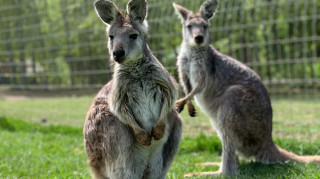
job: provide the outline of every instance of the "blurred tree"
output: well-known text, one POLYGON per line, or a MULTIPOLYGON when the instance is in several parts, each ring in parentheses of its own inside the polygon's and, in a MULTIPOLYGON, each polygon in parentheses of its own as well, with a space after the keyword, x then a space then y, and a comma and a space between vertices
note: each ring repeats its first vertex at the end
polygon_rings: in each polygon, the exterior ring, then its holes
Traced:
MULTIPOLYGON (((40 85, 47 89, 53 85, 69 87, 76 87, 83 84, 94 84, 101 85, 107 82, 111 77, 112 68, 108 56, 107 41, 105 26, 94 12, 93 1, 81 0, 54 0, 50 1, 36 0, 0 0, 0 34, 1 38, 0 45, 0 65, 5 62, 11 73, 2 74, 9 77, 11 85, 40 85), (27 70, 30 64, 32 70, 27 70)), ((301 1, 285 0, 225 0, 219 2, 219 7, 215 16, 211 21, 210 32, 212 45, 222 52, 248 64, 252 68, 265 80, 270 84, 286 82, 286 86, 303 88, 310 87, 316 89, 320 88, 318 80, 320 76, 320 39, 319 17, 320 1, 316 0, 301 1), (289 84, 290 80, 295 81, 303 80, 312 82, 289 84)), ((173 0, 158 1, 154 0, 149 0, 148 20, 149 24, 149 31, 148 42, 152 51, 166 67, 175 67, 176 59, 181 43, 181 24, 174 12, 172 5, 173 0)), ((199 1, 191 0, 177 0, 176 2, 196 12, 204 0, 199 1)), ((127 0, 120 0, 115 3, 121 10, 125 11, 127 0)), ((176 76, 175 68, 170 68, 170 72, 176 76)))

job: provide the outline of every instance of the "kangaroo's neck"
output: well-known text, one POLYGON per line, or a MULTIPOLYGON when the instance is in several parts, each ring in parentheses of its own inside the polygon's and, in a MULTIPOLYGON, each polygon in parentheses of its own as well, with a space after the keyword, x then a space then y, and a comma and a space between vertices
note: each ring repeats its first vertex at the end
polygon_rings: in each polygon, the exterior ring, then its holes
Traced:
POLYGON ((204 60, 207 56, 208 52, 209 49, 210 51, 210 47, 209 45, 199 46, 191 46, 185 43, 183 43, 183 46, 182 44, 184 50, 188 57, 189 55, 190 59, 204 60))
POLYGON ((150 62, 150 58, 146 57, 141 57, 143 58, 138 59, 133 62, 129 64, 124 65, 122 64, 116 64, 114 67, 114 77, 120 78, 122 77, 127 78, 131 78, 135 79, 143 77, 144 74, 147 73, 148 69, 148 65, 150 62))
POLYGON ((143 53, 142 57, 132 61, 124 64, 120 64, 116 63, 114 66, 114 78, 127 78, 137 79, 142 78, 145 74, 149 73, 151 69, 150 66, 152 66, 153 62, 153 56, 149 48, 148 48, 144 50, 143 53))

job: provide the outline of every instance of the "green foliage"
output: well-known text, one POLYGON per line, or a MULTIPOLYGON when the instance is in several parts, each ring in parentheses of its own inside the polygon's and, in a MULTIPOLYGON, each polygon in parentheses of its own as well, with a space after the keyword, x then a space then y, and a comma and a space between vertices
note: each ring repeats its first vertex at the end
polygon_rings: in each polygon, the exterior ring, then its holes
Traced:
MULTIPOLYGON (((43 84, 47 86, 59 84, 64 85, 95 84, 103 84, 110 79, 110 74, 98 73, 93 72, 109 70, 108 52, 106 42, 105 26, 96 15, 91 1, 82 0, 78 1, 72 0, 65 1, 59 0, 50 1, 34 0, 23 0, 19 1, 1 1, 1 26, 0 59, 0 63, 7 62, 24 64, 29 58, 33 63, 38 63, 44 68, 45 72, 37 72, 26 75, 20 75, 26 72, 22 65, 8 67, 10 72, 21 74, 8 77, 9 83, 14 84, 43 84), (86 74, 87 70, 94 74, 86 74)), ((220 2, 216 15, 211 21, 210 34, 212 45, 222 52, 248 64, 252 68, 265 80, 274 82, 278 80, 299 79, 310 79, 319 78, 320 74, 318 57, 320 45, 318 28, 319 20, 318 16, 320 6, 317 0, 303 1, 282 0, 276 1, 226 0, 220 2)), ((148 14, 149 32, 148 42, 150 47, 161 62, 167 67, 174 67, 176 63, 176 57, 182 40, 180 19, 175 15, 171 0, 167 0, 159 2, 150 0, 148 14)), ((176 2, 197 13, 202 1, 185 0, 176 2)), ((297 88, 320 88, 315 82, 307 83, 297 82, 294 87, 287 84, 281 85, 291 91, 297 88)), ((116 1, 121 10, 125 11, 127 0, 116 1)))
POLYGON ((50 84, 55 84, 68 85, 72 84, 71 83, 69 76, 70 78, 70 73, 69 65, 64 61, 62 57, 59 57, 55 58, 55 63, 54 65, 46 66, 47 68, 52 69, 47 71, 57 71, 60 73, 51 76, 50 75, 48 79, 50 84))

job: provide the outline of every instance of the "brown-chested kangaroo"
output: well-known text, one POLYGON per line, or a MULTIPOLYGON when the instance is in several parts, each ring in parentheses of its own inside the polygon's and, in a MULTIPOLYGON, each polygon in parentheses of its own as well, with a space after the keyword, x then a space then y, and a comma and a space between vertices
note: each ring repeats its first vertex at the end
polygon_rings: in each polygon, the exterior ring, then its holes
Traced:
POLYGON ((173 4, 175 8, 182 20, 183 28, 183 40, 177 63, 180 81, 184 87, 186 96, 175 103, 178 111, 182 110, 185 103, 194 98, 196 102, 199 106, 210 119, 222 143, 222 162, 219 171, 215 172, 195 173, 193 174, 214 175, 225 175, 237 173, 237 155, 241 155, 245 157, 254 157, 259 161, 266 163, 283 162, 287 161, 306 162, 320 162, 320 156, 299 156, 282 149, 275 144, 272 139, 272 109, 269 97, 267 91, 260 78, 257 74, 245 65, 230 57, 220 53, 215 49, 209 45, 209 19, 213 16, 218 4, 217 0, 207 0, 202 5, 198 13, 194 13, 177 4, 173 4))
POLYGON ((107 26, 107 33, 109 37, 108 46, 110 55, 115 62, 114 69, 113 79, 103 87, 94 99, 87 115, 84 127, 84 137, 85 147, 88 157, 88 161, 94 178, 129 179, 139 179, 143 178, 156 179, 160 179, 164 178, 178 148, 181 136, 181 121, 174 107, 174 104, 177 98, 177 84, 167 71, 153 55, 146 42, 147 32, 147 23, 145 19, 147 12, 147 2, 144 0, 131 0, 127 5, 127 13, 125 16, 111 1, 105 0, 100 0, 95 3, 95 7, 98 15, 107 26))

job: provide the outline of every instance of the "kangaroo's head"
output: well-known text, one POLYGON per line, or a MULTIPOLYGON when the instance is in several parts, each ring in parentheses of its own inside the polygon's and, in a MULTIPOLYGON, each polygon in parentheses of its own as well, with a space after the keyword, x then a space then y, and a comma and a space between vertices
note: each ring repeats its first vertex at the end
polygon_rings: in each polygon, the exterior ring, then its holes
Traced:
POLYGON ((109 37, 108 44, 109 51, 110 55, 115 62, 122 64, 133 62, 143 57, 143 51, 146 47, 147 22, 145 20, 147 13, 147 4, 146 0, 130 0, 127 5, 127 11, 126 16, 119 10, 115 4, 108 0, 99 0, 95 2, 95 8, 97 13, 100 18, 107 26, 107 33, 109 37))
POLYGON ((175 9, 182 21, 183 27, 183 41, 188 45, 194 47, 200 47, 205 46, 209 44, 209 27, 208 29, 209 23, 209 19, 213 16, 218 4, 218 0, 206 0, 202 5, 197 13, 193 13, 193 12, 177 4, 173 3, 173 5, 175 9))

